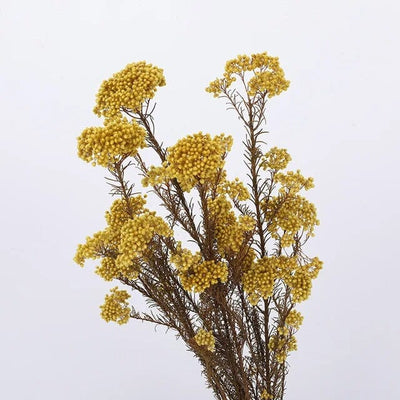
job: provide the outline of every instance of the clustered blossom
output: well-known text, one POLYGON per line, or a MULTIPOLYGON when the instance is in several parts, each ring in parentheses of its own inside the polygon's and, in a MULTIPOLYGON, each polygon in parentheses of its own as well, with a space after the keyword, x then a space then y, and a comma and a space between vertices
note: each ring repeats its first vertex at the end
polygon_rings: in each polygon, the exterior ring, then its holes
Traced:
POLYGON ((208 351, 214 352, 215 350, 215 339, 213 335, 212 331, 208 331, 203 329, 200 329, 196 335, 194 337, 195 340, 198 345, 206 347, 208 351))
POLYGON ((140 272, 140 266, 141 262, 145 256, 144 253, 147 249, 155 235, 168 236, 172 236, 172 231, 164 220, 144 207, 145 200, 141 195, 130 198, 128 203, 125 199, 119 199, 114 201, 109 211, 106 212, 106 219, 108 226, 102 231, 97 232, 91 237, 87 237, 86 242, 78 246, 74 260, 82 267, 86 259, 97 259, 101 258, 101 263, 96 269, 96 273, 107 281, 123 276, 129 279, 133 279, 137 278, 140 272))
POLYGON ((269 98, 279 94, 283 91, 287 90, 289 83, 286 79, 285 81, 283 70, 279 66, 278 60, 270 64, 272 65, 266 67, 272 70, 261 71, 256 73, 254 77, 250 79, 249 84, 249 89, 248 93, 250 96, 254 96, 258 93, 266 92, 269 98))
POLYGON ((106 211, 105 218, 109 227, 118 232, 120 232, 123 225, 130 219, 134 216, 138 216, 145 212, 146 196, 139 195, 129 198, 129 202, 127 202, 126 199, 116 199, 112 204, 109 211, 106 211))
POLYGON ((110 294, 106 295, 104 304, 100 306, 101 312, 101 317, 107 322, 114 321, 121 325, 127 323, 130 317, 130 309, 129 304, 126 300, 131 296, 124 290, 119 290, 117 286, 110 290, 110 294))
POLYGON ((276 184, 281 184, 277 196, 272 196, 262 202, 261 206, 265 214, 268 224, 267 228, 273 238, 279 240, 281 247, 289 247, 295 243, 297 235, 301 235, 304 233, 309 236, 313 235, 314 229, 319 223, 315 206, 310 202, 298 193, 301 189, 308 190, 314 186, 312 178, 305 178, 298 169, 296 172, 291 171, 285 172, 275 172, 286 164, 287 158, 285 152, 279 151, 275 151, 266 155, 264 165, 271 168, 276 167, 273 178, 276 184))
MULTIPOLYGON (((292 301, 296 303, 306 300, 311 293, 312 284, 312 280, 316 278, 322 267, 322 263, 316 256, 305 264, 301 264, 296 257, 278 256, 280 257, 268 257, 266 256, 251 262, 247 267, 243 276, 242 280, 244 288, 248 295, 249 301, 252 305, 256 305, 261 298, 267 299, 268 297, 272 296, 276 282, 279 280, 283 281, 290 289, 292 301)), ((289 325, 294 321, 299 321, 301 325, 300 313, 289 314, 287 324, 289 325)), ((296 324, 292 325, 296 328, 296 324)))
POLYGON ((278 334, 283 336, 291 334, 290 333, 290 331, 288 327, 286 326, 281 326, 277 327, 277 330, 278 334))
POLYGON ((320 223, 317 218, 315 205, 300 195, 288 196, 283 196, 279 195, 271 198, 265 207, 265 214, 269 221, 268 229, 272 237, 280 240, 281 247, 288 247, 295 243, 297 233, 301 230, 309 235, 313 235, 314 227, 320 223), (281 230, 285 233, 280 234, 281 230))
POLYGON ((193 135, 189 135, 178 141, 175 145, 168 148, 166 160, 162 167, 155 167, 151 168, 148 175, 142 180, 144 186, 160 184, 166 179, 171 179, 176 178, 184 191, 189 191, 198 183, 202 184, 215 181, 219 170, 223 168, 225 155, 231 149, 232 143, 232 137, 221 134, 213 137, 209 134, 204 134, 200 132, 193 135))
POLYGON ((269 400, 273 399, 273 395, 268 392, 267 389, 264 389, 261 394, 261 399, 265 400, 269 400))
POLYGON ((82 267, 87 259, 97 259, 101 257, 103 250, 107 245, 108 241, 108 231, 98 231, 91 237, 88 236, 84 244, 79 244, 76 252, 74 258, 75 262, 82 267))
POLYGON ((293 302, 297 302, 296 303, 304 301, 310 296, 312 287, 312 280, 316 278, 319 272, 322 268, 322 262, 315 256, 310 262, 304 265, 299 265, 288 275, 284 277, 285 282, 291 289, 291 294, 293 302))
POLYGON ((110 257, 104 256, 101 260, 99 265, 96 267, 95 272, 106 281, 111 281, 115 278, 121 275, 128 277, 133 277, 137 275, 138 269, 133 267, 133 265, 126 269, 122 270, 116 265, 114 257, 110 257))
POLYGON ((122 269, 128 267, 134 258, 140 257, 145 250, 146 250, 149 243, 155 234, 161 235, 169 238, 173 233, 166 222, 160 217, 155 215, 155 212, 145 212, 145 213, 133 219, 127 221, 123 226, 121 230, 121 241, 119 247, 119 254, 116 260, 116 265, 122 269))
POLYGON ((263 257, 250 264, 250 265, 246 272, 244 273, 242 281, 243 281, 244 289, 248 294, 249 301, 252 305, 256 305, 261 298, 266 299, 272 295, 276 279, 288 276, 288 271, 296 270, 297 262, 294 257, 278 256, 280 257, 263 257))
POLYGON ((92 127, 84 129, 82 133, 78 138, 78 156, 86 162, 90 162, 94 165, 98 164, 105 167, 116 161, 118 156, 132 156, 136 155, 139 149, 145 147, 145 143, 146 131, 135 121, 128 122, 126 119, 106 119, 104 123, 104 127, 92 127))
POLYGON ((300 169, 295 172, 293 171, 287 171, 286 173, 280 172, 275 175, 275 180, 281 184, 281 188, 279 190, 280 193, 293 194, 297 193, 302 189, 308 190, 314 187, 314 182, 312 177, 306 178, 300 173, 300 169))
POLYGON ((281 170, 286 168, 288 164, 291 160, 291 156, 289 154, 286 149, 282 149, 277 147, 272 147, 264 156, 262 162, 262 166, 264 170, 268 169, 277 170, 281 170))
POLYGON ((245 237, 245 233, 250 232, 254 229, 255 221, 251 216, 247 215, 236 216, 232 208, 231 202, 227 199, 225 195, 221 194, 215 198, 208 200, 208 208, 215 224, 215 234, 217 241, 219 251, 224 255, 234 252, 235 253, 239 251, 244 242, 245 237))
POLYGON ((291 310, 287 316, 285 320, 285 324, 295 329, 299 329, 303 321, 303 317, 299 311, 295 310, 291 310))
POLYGON ((285 79, 284 72, 279 63, 279 58, 270 56, 266 52, 262 53, 254 54, 250 57, 246 55, 241 55, 231 60, 227 61, 223 78, 218 78, 209 84, 205 91, 212 93, 214 97, 218 97, 223 93, 225 93, 232 83, 239 79, 242 80, 246 72, 253 72, 253 76, 245 84, 248 96, 252 97, 258 94, 273 97, 288 89, 290 82, 285 79))
POLYGON ((171 256, 171 262, 176 266, 181 283, 184 289, 189 291, 193 290, 196 292, 200 293, 209 287, 215 284, 219 281, 226 282, 228 274, 227 263, 211 261, 203 261, 199 252, 193 254, 189 249, 181 249, 179 245, 177 252, 171 256))
POLYGON ((142 61, 129 64, 122 70, 115 74, 109 79, 103 82, 96 96, 96 104, 94 111, 98 116, 113 117, 119 114, 122 109, 131 110, 135 112, 139 111, 142 105, 145 101, 154 97, 158 86, 163 86, 166 84, 162 69, 142 61))
POLYGON ((250 199, 250 194, 248 190, 243 183, 238 179, 240 178, 236 178, 232 182, 225 179, 222 183, 218 185, 217 190, 217 194, 226 194, 233 200, 240 201, 244 201, 250 199))
POLYGON ((279 334, 271 336, 268 345, 269 349, 274 352, 275 357, 278 363, 284 363, 290 351, 297 351, 297 342, 296 337, 291 335, 287 336, 285 335, 279 334))
POLYGON ((153 186, 159 185, 170 180, 170 177, 168 176, 167 163, 165 162, 163 166, 152 166, 147 170, 146 175, 142 180, 142 184, 144 187, 153 186))

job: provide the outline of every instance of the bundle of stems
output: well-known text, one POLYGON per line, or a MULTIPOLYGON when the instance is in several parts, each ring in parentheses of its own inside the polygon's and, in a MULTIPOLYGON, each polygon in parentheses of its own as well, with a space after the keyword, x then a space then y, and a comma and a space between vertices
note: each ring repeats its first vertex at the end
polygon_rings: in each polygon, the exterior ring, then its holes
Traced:
POLYGON ((95 272, 107 280, 115 280, 139 293, 146 299, 149 309, 139 312, 127 302, 128 292, 114 288, 101 308, 104 320, 122 323, 135 319, 163 326, 174 331, 201 363, 207 384, 218 400, 284 399, 289 353, 297 348, 295 336, 303 318, 295 308, 298 303, 309 298, 312 282, 323 265, 317 257, 310 258, 304 254, 303 247, 318 224, 315 207, 298 193, 313 187, 312 178, 305 178, 297 171, 284 171, 291 158, 285 149, 269 148, 265 142, 266 108, 268 99, 287 89, 289 82, 285 79, 277 58, 261 53, 236 58, 227 62, 224 75, 210 84, 207 91, 225 100, 243 124, 244 163, 248 181, 228 180, 224 162, 232 143, 231 138, 223 135, 212 137, 201 132, 182 139, 174 146, 165 148, 156 135, 153 98, 156 86, 164 85, 162 70, 143 62, 131 64, 103 84, 97 96, 96 113, 105 117, 105 126, 101 128, 87 128, 78 139, 79 157, 106 167, 110 174, 107 180, 116 199, 106 217, 109 226, 79 246, 74 260, 82 265, 86 258, 100 258, 102 262, 95 272), (144 186, 150 187, 149 195, 158 197, 168 216, 163 219, 144 207, 145 197, 137 194, 125 175, 129 168, 136 168, 144 186), (159 159, 159 166, 148 166, 141 151, 143 147, 151 148, 159 159), (176 239, 178 235, 186 238, 183 242, 176 239))

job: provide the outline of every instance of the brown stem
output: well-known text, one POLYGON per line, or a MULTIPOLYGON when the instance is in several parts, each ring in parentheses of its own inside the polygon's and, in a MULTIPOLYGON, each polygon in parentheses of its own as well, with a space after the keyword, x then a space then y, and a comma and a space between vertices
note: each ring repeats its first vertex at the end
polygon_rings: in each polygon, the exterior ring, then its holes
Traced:
POLYGON ((203 251, 202 250, 205 260, 213 260, 217 261, 214 249, 215 235, 215 225, 212 220, 208 206, 207 197, 207 193, 206 189, 203 184, 198 184, 197 187, 199 194, 202 213, 203 227, 204 231, 203 238, 204 236, 203 251))
MULTIPOLYGON (((177 195, 184 210, 188 219, 190 226, 192 234, 200 248, 204 247, 203 246, 202 239, 197 229, 196 225, 194 221, 194 216, 191 211, 186 200, 185 195, 179 183, 176 178, 172 178, 172 183, 176 191, 177 195)), ((147 133, 147 137, 151 147, 155 150, 159 157, 162 162, 166 161, 166 150, 162 148, 155 137, 153 130, 150 125, 147 116, 143 113, 139 111, 138 114, 141 122, 145 128, 147 133)))

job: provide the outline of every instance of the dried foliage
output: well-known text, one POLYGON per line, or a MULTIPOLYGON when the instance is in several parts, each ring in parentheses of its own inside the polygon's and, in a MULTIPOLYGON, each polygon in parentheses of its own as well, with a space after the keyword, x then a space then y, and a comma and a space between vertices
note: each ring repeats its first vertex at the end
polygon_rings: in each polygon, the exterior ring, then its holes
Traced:
POLYGON ((231 137, 223 135, 212 136, 201 132, 185 137, 169 148, 164 148, 155 134, 154 107, 152 100, 158 87, 165 84, 162 70, 144 62, 132 63, 103 83, 97 96, 96 113, 105 117, 104 128, 86 128, 78 139, 78 155, 86 161, 106 167, 110 174, 107 180, 116 199, 106 214, 107 227, 78 246, 75 261, 81 265, 89 258, 102 260, 95 272, 108 281, 114 280, 142 294, 150 309, 140 312, 128 304, 129 293, 114 287, 101 307, 103 319, 122 324, 133 318, 173 329, 200 361, 207 383, 218 400, 283 399, 288 368, 287 359, 289 353, 297 348, 295 334, 304 319, 294 306, 309 297, 312 284, 323 264, 317 257, 309 258, 303 251, 303 246, 314 233, 314 228, 318 223, 315 207, 300 193, 313 187, 312 178, 305 178, 299 171, 286 171, 290 158, 286 149, 266 148, 265 113, 267 100, 287 89, 289 85, 277 59, 263 53, 239 57, 227 62, 223 76, 212 82, 206 90, 216 97, 224 98, 243 124, 244 161, 247 169, 247 182, 229 179, 224 163, 233 142, 231 137), (147 197, 135 192, 126 178, 127 168, 136 168, 144 187, 150 187, 150 194, 158 197, 167 213, 166 219, 145 207, 147 197), (152 149, 159 157, 159 164, 148 167, 140 151, 145 146, 152 149), (179 241, 175 238, 177 231, 186 235, 187 241, 179 241))

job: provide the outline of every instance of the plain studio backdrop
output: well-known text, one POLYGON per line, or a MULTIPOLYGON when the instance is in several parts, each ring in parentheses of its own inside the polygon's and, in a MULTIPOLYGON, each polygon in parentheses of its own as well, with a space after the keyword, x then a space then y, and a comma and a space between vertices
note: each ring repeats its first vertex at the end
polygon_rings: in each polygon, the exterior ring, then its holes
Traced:
MULTIPOLYGON (((212 392, 206 389, 199 364, 172 333, 135 320, 122 327, 99 319, 99 307, 113 283, 106 283, 93 273, 93 264, 81 269, 71 261, 78 243, 105 226, 104 213, 111 203, 102 168, 86 164, 76 156, 76 138, 85 127, 101 124, 92 112, 95 95, 102 81, 131 62, 145 60, 163 68, 168 86, 158 89, 156 118, 158 136, 169 146, 185 135, 200 132, 232 134, 236 143, 227 164, 231 179, 244 173, 240 158, 243 130, 234 114, 204 90, 209 82, 222 74, 225 61, 238 55, 266 51, 279 58, 291 85, 288 91, 268 102, 268 145, 287 148, 293 159, 291 167, 315 178, 316 187, 306 194, 317 206, 321 223, 307 247, 307 254, 324 259, 324 268, 314 285, 311 298, 299 306, 306 319, 298 334, 299 350, 290 356, 287 400, 399 400, 399 326, 398 303, 399 149, 399 7, 396 1, 341 0, 335 1, 198 1, 170 0, 22 1, 0 0, 1 183, 1 262, 0 399, 53 400, 212 399, 212 392)), ((136 295, 132 300, 140 309, 141 299, 136 295)))

